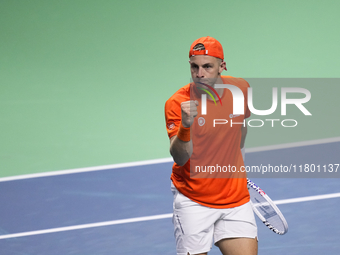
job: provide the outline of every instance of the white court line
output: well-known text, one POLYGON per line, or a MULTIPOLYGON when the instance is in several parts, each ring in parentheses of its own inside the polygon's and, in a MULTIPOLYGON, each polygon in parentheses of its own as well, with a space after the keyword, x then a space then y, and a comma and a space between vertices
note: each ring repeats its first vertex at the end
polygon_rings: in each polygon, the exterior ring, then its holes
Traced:
POLYGON ((292 148, 305 146, 323 144, 336 142, 340 142, 340 137, 335 137, 331 138, 321 139, 306 141, 291 143, 289 143, 277 145, 265 146, 251 148, 247 149, 246 147, 246 153, 259 152, 264 151, 268 151, 280 149, 292 148))
MULTIPOLYGON (((11 181, 25 179, 43 177, 62 175, 94 171, 107 170, 121 168, 138 166, 173 162, 173 160, 170 156, 169 158, 156 159, 152 160, 148 160, 133 162, 116 164, 99 166, 72 169, 66 170, 62 170, 47 172, 31 174, 22 175, 6 177, 0 178, 0 182, 11 181)), ((246 153, 250 153, 257 152, 275 150, 280 149, 300 147, 303 146, 323 144, 327 143, 340 142, 340 137, 334 137, 332 138, 322 139, 306 141, 293 143, 289 143, 277 145, 256 147, 246 149, 246 153)))
POLYGON ((0 235, 0 239, 7 239, 11 238, 29 236, 43 234, 60 232, 74 230, 105 226, 121 224, 128 223, 146 221, 159 219, 170 218, 172 217, 172 213, 168 214, 164 214, 151 216, 141 217, 126 219, 110 221, 101 222, 97 223, 84 224, 65 227, 56 228, 41 230, 25 232, 13 234, 4 235, 0 235))
POLYGON ((340 197, 340 193, 329 193, 331 194, 318 195, 312 196, 302 197, 287 199, 279 200, 275 200, 274 203, 278 205, 281 204, 288 204, 302 202, 312 201, 325 199, 336 198, 340 197))
MULTIPOLYGON (((96 223, 77 225, 65 227, 55 228, 33 231, 17 233, 14 234, 0 235, 0 239, 6 239, 43 234, 53 233, 67 231, 83 229, 90 228, 106 226, 122 224, 128 223, 139 222, 154 220, 160 219, 171 218, 173 214, 171 212, 167 214, 163 214, 143 217, 131 218, 118 220, 108 221, 96 223)), ((274 201, 275 204, 286 204, 302 202, 334 198, 340 198, 340 193, 333 193, 329 194, 303 197, 289 199, 279 200, 274 201)))
POLYGON ((70 174, 86 172, 94 171, 107 170, 129 167, 148 165, 157 164, 162 163, 173 162, 172 158, 163 158, 161 159, 147 160, 141 161, 124 163, 108 165, 89 167, 83 168, 79 168, 66 170, 62 170, 47 172, 31 174, 22 175, 6 177, 0 178, 0 182, 10 181, 24 179, 43 177, 70 174))

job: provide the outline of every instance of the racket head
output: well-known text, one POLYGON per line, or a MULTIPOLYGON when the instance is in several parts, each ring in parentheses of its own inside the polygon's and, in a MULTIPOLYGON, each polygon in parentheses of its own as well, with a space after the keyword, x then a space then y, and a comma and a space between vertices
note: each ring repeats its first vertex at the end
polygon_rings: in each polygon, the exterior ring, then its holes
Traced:
POLYGON ((280 235, 282 235, 288 232, 288 223, 279 209, 265 192, 254 183, 251 180, 247 179, 247 183, 250 196, 250 201, 254 212, 265 225, 274 232, 280 235))

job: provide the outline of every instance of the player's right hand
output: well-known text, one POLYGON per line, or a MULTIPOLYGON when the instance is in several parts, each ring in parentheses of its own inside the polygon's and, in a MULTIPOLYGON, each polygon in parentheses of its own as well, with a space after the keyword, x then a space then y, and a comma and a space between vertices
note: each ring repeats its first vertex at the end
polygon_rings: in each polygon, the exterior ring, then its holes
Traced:
POLYGON ((181 103, 182 119, 182 125, 185 127, 190 127, 193 123, 194 119, 197 115, 197 107, 199 104, 197 100, 191 100, 189 101, 183 102, 181 103))

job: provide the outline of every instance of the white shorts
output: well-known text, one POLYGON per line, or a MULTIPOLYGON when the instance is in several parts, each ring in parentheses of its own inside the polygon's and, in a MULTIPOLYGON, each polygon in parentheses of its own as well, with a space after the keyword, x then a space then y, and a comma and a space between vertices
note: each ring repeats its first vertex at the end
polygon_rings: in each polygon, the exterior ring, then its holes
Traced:
POLYGON ((173 216, 174 232, 176 243, 177 254, 180 255, 195 254, 209 252, 212 247, 213 240, 215 244, 219 241, 226 238, 238 238, 242 237, 249 238, 257 238, 257 227, 253 211, 250 202, 238 207, 223 209, 219 209, 203 206, 189 199, 177 190, 171 182, 171 187, 174 197, 173 209, 174 211, 173 216))

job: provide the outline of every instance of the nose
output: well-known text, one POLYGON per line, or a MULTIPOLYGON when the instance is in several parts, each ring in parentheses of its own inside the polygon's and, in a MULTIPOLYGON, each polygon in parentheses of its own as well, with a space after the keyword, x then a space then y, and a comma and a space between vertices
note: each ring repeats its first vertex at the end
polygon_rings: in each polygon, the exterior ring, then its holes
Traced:
POLYGON ((197 78, 203 78, 204 76, 203 72, 203 68, 202 67, 198 67, 197 76, 196 74, 197 78))

